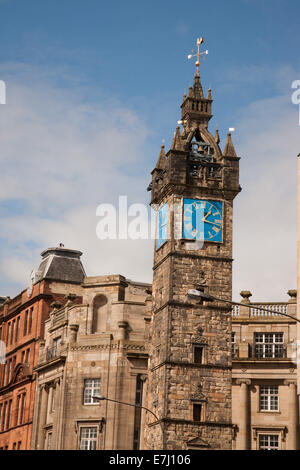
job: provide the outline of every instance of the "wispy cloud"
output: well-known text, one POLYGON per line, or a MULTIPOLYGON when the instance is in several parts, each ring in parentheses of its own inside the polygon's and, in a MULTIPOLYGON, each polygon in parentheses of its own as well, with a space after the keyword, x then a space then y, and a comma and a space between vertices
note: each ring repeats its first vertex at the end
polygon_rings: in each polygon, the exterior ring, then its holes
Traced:
POLYGON ((11 294, 10 281, 27 283, 30 265, 35 261, 35 267, 39 260, 39 250, 63 242, 66 246, 83 250, 87 264, 87 272, 117 271, 129 276, 136 274, 143 279, 151 272, 151 264, 139 256, 139 267, 136 271, 131 261, 137 251, 115 246, 108 249, 107 242, 96 239, 96 206, 102 202, 116 202, 119 194, 127 194, 131 202, 140 200, 144 196, 148 175, 138 173, 145 143, 149 132, 142 118, 113 98, 104 98, 99 102, 87 102, 80 87, 73 86, 69 91, 55 84, 55 80, 39 76, 39 70, 18 64, 11 64, 11 69, 5 65, 2 73, 7 77, 8 93, 8 104, 1 109, 0 120, 1 144, 0 160, 2 171, 2 181, 0 189, 0 207, 4 207, 1 219, 1 238, 6 241, 0 244, 0 259, 1 293, 11 294), (112 261, 118 257, 118 264, 112 261))

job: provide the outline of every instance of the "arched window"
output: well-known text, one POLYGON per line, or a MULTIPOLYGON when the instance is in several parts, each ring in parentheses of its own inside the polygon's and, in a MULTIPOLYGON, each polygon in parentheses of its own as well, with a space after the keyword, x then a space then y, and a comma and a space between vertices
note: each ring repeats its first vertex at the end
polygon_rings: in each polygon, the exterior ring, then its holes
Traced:
POLYGON ((107 299, 105 295, 99 294, 94 298, 93 307, 93 316, 92 329, 92 333, 97 333, 104 332, 106 331, 107 313, 107 306, 108 308, 107 299))

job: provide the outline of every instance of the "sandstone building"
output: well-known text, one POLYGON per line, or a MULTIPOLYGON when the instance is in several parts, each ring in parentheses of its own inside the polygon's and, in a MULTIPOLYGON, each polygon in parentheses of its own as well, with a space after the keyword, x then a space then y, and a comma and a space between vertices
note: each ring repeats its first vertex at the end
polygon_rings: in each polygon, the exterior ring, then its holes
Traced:
POLYGON ((296 291, 289 291, 289 302, 258 304, 250 302, 251 292, 242 291, 242 306, 232 309, 232 245, 233 201, 240 191, 239 178, 239 161, 229 132, 222 152, 218 130, 213 134, 208 130, 212 112, 212 90, 204 95, 197 66, 193 85, 183 99, 181 124, 176 129, 171 147, 167 153, 162 145, 149 187, 152 205, 157 207, 157 235, 154 248, 153 284, 137 283, 119 275, 87 277, 80 261, 81 252, 60 247, 44 250, 38 271, 32 275, 32 287, 13 299, 0 298, 0 338, 7 344, 6 365, 0 365, 0 449, 98 449, 168 449, 172 450, 205 449, 299 449, 299 416, 297 390, 297 367, 294 355, 297 337, 296 310, 296 291), (189 293, 195 289, 203 296, 197 300, 189 293), (267 307, 273 314, 261 314, 260 306, 267 307), (224 300, 210 300, 209 294, 224 300), (151 415, 141 407, 151 409, 151 415), (93 398, 102 395, 104 400, 93 398))
POLYGON ((45 250, 42 254, 43 259, 37 272, 32 274, 32 286, 12 299, 6 298, 0 307, 0 338, 6 345, 6 364, 0 364, 0 449, 30 449, 32 424, 35 395, 35 377, 32 370, 37 364, 40 338, 44 337, 44 323, 49 314, 50 306, 54 301, 63 301, 66 295, 70 290, 75 293, 75 302, 81 299, 76 292, 86 274, 80 261, 80 252, 59 247, 54 249, 45 250))
POLYGON ((78 304, 74 303, 75 295, 70 294, 64 305, 56 304, 45 323, 45 339, 40 342, 39 357, 34 370, 36 374, 36 396, 31 447, 37 449, 139 449, 142 438, 143 427, 140 410, 114 402, 105 401, 100 403, 92 397, 101 394, 118 401, 141 404, 144 395, 143 388, 147 375, 147 361, 146 340, 151 314, 151 286, 126 280, 123 276, 112 276, 86 277, 81 285, 82 303, 78 304))
POLYGON ((271 449, 276 450, 294 450, 299 448, 299 415, 297 391, 297 363, 296 350, 297 328, 296 296, 297 292, 292 290, 288 292, 290 298, 289 302, 275 303, 250 303, 251 292, 247 291, 241 292, 243 305, 233 308, 232 327, 232 392, 233 408, 232 419, 235 429, 232 449, 243 450, 271 449), (264 308, 274 313, 264 312, 258 308, 264 308), (292 319, 281 315, 280 313, 291 315, 292 319))

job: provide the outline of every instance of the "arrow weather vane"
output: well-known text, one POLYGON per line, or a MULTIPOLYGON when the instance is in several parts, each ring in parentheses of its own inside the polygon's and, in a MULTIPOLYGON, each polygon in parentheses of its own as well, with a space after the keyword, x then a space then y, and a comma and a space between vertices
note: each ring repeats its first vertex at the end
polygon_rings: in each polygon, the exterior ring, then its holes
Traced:
MULTIPOLYGON (((199 75, 200 57, 200 56, 209 54, 208 53, 208 50, 203 51, 205 52, 200 52, 200 47, 203 42, 204 44, 204 39, 202 36, 201 38, 197 38, 197 53, 195 53, 195 50, 192 50, 192 54, 190 54, 188 55, 188 59, 191 59, 193 57, 197 57, 197 59, 195 63, 196 67, 196 73, 197 77, 199 75)), ((203 58, 204 60, 204 57, 203 58)))

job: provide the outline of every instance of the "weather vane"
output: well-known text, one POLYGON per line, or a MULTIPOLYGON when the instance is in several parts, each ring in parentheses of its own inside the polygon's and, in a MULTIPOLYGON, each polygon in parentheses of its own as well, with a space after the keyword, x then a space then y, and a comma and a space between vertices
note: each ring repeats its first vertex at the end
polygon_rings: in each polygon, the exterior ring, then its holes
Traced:
MULTIPOLYGON (((208 54, 208 50, 203 51, 205 52, 200 52, 200 47, 203 42, 204 44, 204 39, 202 36, 201 38, 197 38, 197 54, 194 49, 193 51, 192 49, 192 54, 190 54, 188 55, 188 59, 191 59, 193 57, 197 57, 197 59, 195 63, 196 67, 196 75, 199 75, 200 57, 201 56, 206 55, 208 54)), ((204 60, 204 57, 203 58, 204 60)))

